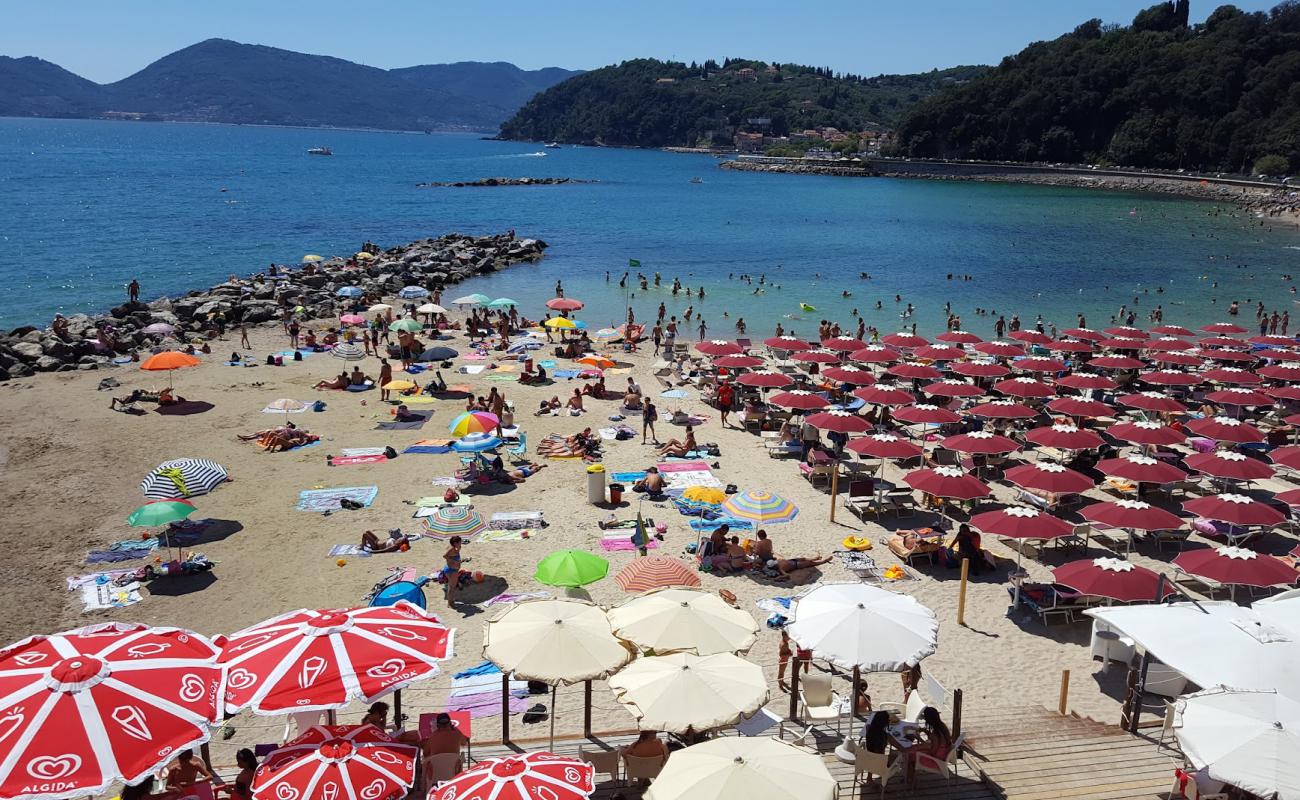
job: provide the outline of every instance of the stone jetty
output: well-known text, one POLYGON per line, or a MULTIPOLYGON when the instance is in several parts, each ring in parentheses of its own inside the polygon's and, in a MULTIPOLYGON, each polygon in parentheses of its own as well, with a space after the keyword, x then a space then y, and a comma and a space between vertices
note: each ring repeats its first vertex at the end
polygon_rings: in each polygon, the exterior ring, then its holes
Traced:
POLYGON ((438 182, 422 182, 415 185, 420 188, 454 187, 458 188, 471 187, 537 186, 550 185, 579 184, 597 183, 599 181, 578 179, 563 177, 521 177, 517 178, 499 177, 490 177, 472 181, 438 182))
POLYGON ((540 240, 517 238, 511 233, 476 238, 454 233, 383 250, 370 246, 374 259, 355 261, 336 258, 281 271, 275 276, 261 273, 176 297, 164 297, 148 302, 128 302, 103 315, 75 314, 44 328, 25 326, 0 335, 0 380, 30 376, 35 372, 89 370, 111 365, 113 358, 146 353, 169 339, 145 329, 157 323, 173 327, 175 337, 188 341, 214 337, 221 322, 228 328, 278 321, 286 309, 297 309, 298 319, 337 319, 354 300, 337 296, 338 289, 354 285, 368 295, 391 296, 407 285, 418 285, 431 290, 449 287, 469 277, 540 259, 548 244, 540 240))

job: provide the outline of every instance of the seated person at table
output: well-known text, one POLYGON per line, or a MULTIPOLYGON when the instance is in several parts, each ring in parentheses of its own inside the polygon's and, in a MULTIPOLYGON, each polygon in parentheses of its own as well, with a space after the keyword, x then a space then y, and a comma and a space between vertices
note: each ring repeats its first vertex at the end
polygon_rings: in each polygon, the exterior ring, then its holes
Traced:
POLYGON ((657 731, 641 731, 636 741, 631 744, 620 748, 622 754, 640 758, 650 758, 667 757, 668 751, 664 742, 659 738, 657 731))
POLYGON ((313 387, 318 390, 344 390, 351 383, 347 372, 343 371, 332 381, 320 381, 313 387))
POLYGON ((801 582, 811 575, 811 571, 817 567, 828 563, 833 559, 816 554, 812 557, 797 557, 786 559, 774 559, 767 561, 766 566, 769 576, 776 580, 781 581, 801 582))
POLYGON ((240 770, 233 783, 214 787, 214 794, 217 798, 224 794, 228 794, 232 800, 252 800, 251 785, 255 774, 258 768, 258 763, 255 753, 250 748, 242 748, 236 752, 236 763, 240 770))
POLYGON ((633 484, 632 490, 635 492, 644 492, 651 495, 657 495, 663 493, 665 485, 664 479, 656 467, 652 466, 647 471, 645 477, 633 484))
POLYGON ((166 779, 167 789, 178 789, 191 786, 201 780, 212 780, 213 776, 211 772, 203 762, 195 758, 193 749, 187 749, 180 752, 177 756, 177 761, 168 768, 166 779))
POLYGON ((365 552, 372 553, 398 552, 409 548, 410 538, 396 531, 390 532, 389 539, 381 541, 372 531, 364 531, 361 540, 361 547, 365 552))
MULTIPOLYGON (((422 756, 429 756, 443 754, 459 754, 462 748, 468 740, 460 730, 455 726, 447 713, 443 712, 435 716, 434 728, 421 745, 422 756)), ((456 767, 457 771, 462 770, 463 764, 458 760, 456 767)))
POLYGON ((938 759, 945 759, 952 747, 953 739, 950 731, 941 718, 938 710, 930 706, 926 706, 922 711, 920 717, 921 727, 920 732, 920 738, 917 744, 909 750, 909 754, 920 752, 928 754, 938 759))
POLYGON ((697 449, 697 444, 693 426, 688 425, 686 428, 685 439, 680 441, 675 438, 667 442, 659 448, 658 453, 661 456, 683 457, 688 453, 697 449))
POLYGON ((540 416, 549 414, 554 415, 558 412, 562 405, 557 396, 553 396, 550 400, 541 401, 536 415, 540 416))

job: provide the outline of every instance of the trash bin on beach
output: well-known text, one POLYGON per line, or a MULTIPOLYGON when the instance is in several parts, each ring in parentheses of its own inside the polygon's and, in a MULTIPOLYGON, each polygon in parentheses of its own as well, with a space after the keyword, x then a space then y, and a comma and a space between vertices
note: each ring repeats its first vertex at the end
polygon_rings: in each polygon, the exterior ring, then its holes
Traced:
POLYGON ((589 503, 598 505, 605 503, 605 470, 602 464, 594 464, 587 467, 588 481, 587 491, 589 503))
POLYGON ((612 505, 618 505, 621 501, 621 497, 625 487, 619 483, 610 483, 608 488, 609 494, 609 503, 612 505))

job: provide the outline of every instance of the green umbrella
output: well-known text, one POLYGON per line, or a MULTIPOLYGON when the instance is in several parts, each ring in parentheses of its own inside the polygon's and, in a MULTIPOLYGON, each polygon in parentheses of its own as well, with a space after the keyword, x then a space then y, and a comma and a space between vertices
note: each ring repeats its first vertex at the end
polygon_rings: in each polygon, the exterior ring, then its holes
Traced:
POLYGON ((402 331, 414 333, 420 332, 423 328, 422 323, 412 319, 400 319, 390 325, 390 330, 398 331, 402 331))
POLYGON ((539 562, 534 576, 537 581, 547 585, 569 587, 577 587, 592 583, 605 577, 610 564, 604 559, 582 550, 563 550, 551 553, 539 562))
POLYGON ((497 309, 506 308, 518 305, 517 301, 507 297, 503 297, 492 300, 486 307, 490 309, 497 309))
POLYGON ((152 527, 165 525, 185 519, 196 510, 193 506, 187 503, 176 501, 159 501, 146 504, 138 508, 130 514, 127 521, 130 526, 139 527, 152 527))

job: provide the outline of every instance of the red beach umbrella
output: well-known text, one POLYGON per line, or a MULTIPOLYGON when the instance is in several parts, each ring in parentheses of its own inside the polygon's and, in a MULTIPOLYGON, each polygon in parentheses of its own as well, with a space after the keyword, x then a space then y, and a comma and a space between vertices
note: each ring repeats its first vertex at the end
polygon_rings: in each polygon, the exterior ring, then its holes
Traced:
POLYGON ((1186 426, 1188 430, 1197 435, 1223 442, 1242 443, 1265 442, 1265 436, 1260 430, 1252 425, 1233 418, 1218 416, 1211 418, 1207 417, 1190 421, 1186 426))
POLYGON ((1185 520, 1168 511, 1139 500, 1125 498, 1115 501, 1093 503, 1083 508, 1080 513, 1085 520, 1113 528, 1148 531, 1159 530, 1178 530, 1184 526, 1185 520))
POLYGON ((1184 327, 1175 325, 1161 325, 1152 328, 1149 332, 1163 336, 1173 336, 1190 337, 1195 335, 1194 332, 1184 327))
POLYGON ((1276 448, 1268 453, 1268 456, 1273 463, 1293 469, 1300 470, 1300 446, 1292 445, 1276 448))
POLYGON ((797 410, 819 410, 824 409, 830 404, 824 397, 805 390, 792 390, 773 394, 769 399, 770 404, 797 410))
POLYGON ((1161 484, 1174 482, 1187 478, 1187 473, 1174 465, 1149 457, 1137 455, 1130 455, 1124 457, 1104 460, 1098 463, 1096 467, 1103 474, 1131 481, 1161 484))
POLYGON ((1182 443, 1187 438, 1183 433, 1174 428, 1155 421, 1144 421, 1116 423, 1109 428, 1107 432, 1113 437, 1136 444, 1152 446, 1167 446, 1182 443))
POLYGON ((1300 414, 1294 414, 1283 418, 1283 422, 1294 427, 1300 427, 1300 414))
POLYGON ((1085 595, 1107 598, 1122 602, 1149 601, 1156 600, 1157 591, 1162 592, 1159 601, 1177 593, 1168 581, 1163 581, 1158 573, 1125 560, 1109 558, 1075 560, 1052 570, 1053 582, 1085 595))
POLYGON ((1283 364, 1279 363, 1259 368, 1256 372, 1261 377, 1273 380, 1294 381, 1300 381, 1300 365, 1294 364, 1283 364))
POLYGON ((886 370, 887 374, 911 380, 930 380, 942 378, 942 372, 938 369, 929 365, 907 362, 892 365, 886 370))
POLYGON ((564 311, 575 311, 584 308, 584 303, 578 299, 565 297, 556 297, 546 302, 546 307, 553 310, 564 311))
POLYGON ((31 636, 0 651, 0 678, 4 699, 0 706, 0 796, 8 798, 78 797, 102 794, 113 782, 137 783, 161 768, 178 752, 209 741, 210 727, 222 719, 219 697, 223 671, 214 663, 218 650, 203 636, 177 628, 154 628, 138 623, 108 622, 57 634, 31 636))
POLYGON ((872 345, 853 352, 849 356, 850 360, 863 363, 892 363, 901 359, 902 355, 895 350, 877 345, 872 345))
POLYGON ((1096 418, 1113 416, 1115 411, 1112 407, 1099 401, 1074 397, 1063 397, 1050 401, 1046 407, 1052 412, 1074 417, 1085 417, 1096 418))
POLYGON ((857 389, 852 392, 854 396, 869 404, 891 406, 906 406, 915 402, 915 398, 911 393, 896 387, 884 385, 877 385, 857 389))
POLYGON ((1000 378, 1009 375, 1011 371, 1008 367, 997 363, 977 361, 963 361, 952 364, 949 369, 952 373, 973 378, 1000 378))
POLYGON ((1184 511, 1205 518, 1242 526, 1275 525, 1282 523, 1285 519, 1285 515, 1275 507, 1244 495, 1233 493, 1203 496, 1184 502, 1182 506, 1184 511))
POLYGON ((220 661, 227 669, 226 709, 230 714, 251 707, 254 713, 266 715, 340 708, 357 697, 367 702, 416 681, 438 674, 438 662, 452 657, 452 633, 435 616, 409 602, 401 601, 392 606, 315 611, 303 610, 286 613, 217 641, 222 648, 220 661))
POLYGON ((1075 340, 1059 340, 1046 345, 1047 349, 1054 352, 1061 352, 1081 354, 1092 353, 1095 349, 1091 342, 1075 340))
POLYGON ((764 340, 763 344, 771 349, 794 352, 813 349, 815 345, 792 336, 781 336, 779 337, 771 337, 764 340))
POLYGON ((1056 359, 1037 357, 1028 357, 1013 361, 1011 366, 1015 369, 1030 372, 1055 373, 1063 372, 1067 367, 1063 361, 1056 359))
POLYGON ((1022 398, 1045 398, 1055 396, 1055 389, 1051 386, 1036 379, 1027 377, 1018 377, 1000 381, 993 386, 995 390, 1005 395, 1022 398))
POLYGON ((807 423, 818 429, 842 433, 862 433, 872 429, 872 424, 862 417, 847 411, 836 409, 809 415, 806 419, 807 423))
POLYGON ((1179 370, 1159 370, 1157 371, 1139 373, 1139 378, 1146 383, 1163 386, 1174 386, 1185 387, 1198 385, 1203 382, 1203 377, 1179 370))
POLYGON ((1087 328, 1078 327, 1074 328, 1068 328, 1062 331, 1062 334, 1070 337, 1095 343, 1103 340, 1107 337, 1100 332, 1087 328))
POLYGON ((906 332, 899 332, 886 335, 881 338, 881 342, 892 347, 907 349, 911 349, 921 347, 931 343, 926 339, 918 335, 906 332))
POLYGON ((953 398, 960 397, 977 397, 983 395, 984 391, 978 387, 963 381, 948 379, 929 384, 921 388, 922 392, 928 395, 953 398))
POLYGON ((1110 339, 1105 339, 1098 343, 1099 347, 1117 350, 1128 350, 1137 351, 1143 349, 1146 345, 1146 340, 1138 338, 1112 338, 1110 339))
POLYGON ((1151 356, 1152 360, 1158 363, 1182 366, 1190 366, 1194 367, 1202 364, 1202 359, 1195 355, 1188 353, 1165 352, 1161 353, 1156 353, 1151 356))
POLYGON ((1147 411, 1179 413, 1187 411, 1187 407, 1177 400, 1161 392, 1148 391, 1120 396, 1117 401, 1122 405, 1147 411))
POLYGON ((929 404, 917 404, 903 407, 894 412, 894 419, 910 424, 948 424, 960 421, 961 417, 956 413, 948 409, 929 404))
POLYGON ((987 486, 973 475, 967 473, 959 467, 941 466, 912 471, 905 476, 904 481, 913 488, 936 497, 966 500, 987 496, 991 494, 987 486))
POLYGON ((1211 402, 1225 405, 1246 406, 1263 406, 1272 405, 1275 400, 1267 395, 1249 388, 1233 387, 1207 393, 1205 397, 1211 402))
MULTIPOLYGON (((1277 493, 1273 498, 1275 501, 1284 503, 1290 506, 1295 506, 1300 505, 1300 488, 1277 493)), ((1297 551, 1300 551, 1300 545, 1296 548, 1292 550, 1291 555, 1297 556, 1297 551)))
POLYGON ((852 439, 846 444, 846 449, 866 457, 875 458, 906 459, 920 456, 923 451, 921 447, 907 440, 893 434, 885 433, 878 433, 852 439))
POLYGON ((1050 539, 1071 534, 1073 529, 1070 523, 1034 508, 1024 507, 1011 507, 974 515, 970 520, 971 526, 987 534, 1006 538, 1027 539, 1050 539))
POLYGON ((838 354, 832 351, 826 350, 807 350, 801 352, 795 353, 791 356, 791 360, 805 363, 836 364, 840 363, 840 358, 838 354))
POLYGON ((1005 477, 1012 484, 1025 488, 1054 493, 1065 493, 1078 494, 1093 488, 1095 483, 1091 478, 1084 474, 1055 463, 1040 461, 1006 470, 1005 477))
POLYGON ((859 386, 867 386, 875 383, 875 377, 868 371, 850 364, 846 365, 831 366, 821 370, 821 375, 825 378, 859 386))
POLYGON ((745 352, 744 348, 733 342, 722 340, 711 340, 698 343, 695 347, 697 351, 710 356, 724 356, 741 355, 745 352))
POLYGON ((481 798, 495 800, 586 800, 595 790, 595 768, 588 762, 540 751, 526 753, 481 761, 448 781, 443 782, 429 792, 427 800, 477 800, 481 798))
POLYGON ((1288 385, 1289 386, 1271 387, 1264 388, 1264 392, 1271 397, 1277 400, 1295 401, 1300 399, 1300 386, 1288 385))
POLYGON ((853 337, 843 336, 838 337, 833 337, 822 340, 821 347, 827 349, 839 352, 850 352, 867 347, 866 343, 859 339, 853 337))
POLYGON ((1294 347, 1298 345, 1297 339, 1287 336, 1275 335, 1263 335, 1252 337, 1246 341, 1252 344, 1281 348, 1294 347))
POLYGON ((1012 358, 1022 356, 1025 354, 1023 346, 1017 343, 1002 341, 992 341, 974 344, 973 349, 983 354, 999 358, 1012 358))
POLYGON ((1245 454, 1233 451, 1219 451, 1208 453, 1200 453, 1188 456, 1184 462, 1188 468, 1213 477, 1231 480, 1250 481, 1272 477, 1273 469, 1266 463, 1249 457, 1245 454))
POLYGON ((972 333, 958 330, 948 331, 935 337, 937 341, 941 341, 949 343, 962 345, 979 343, 983 341, 981 337, 972 333))
POLYGON ((921 358, 933 361, 954 361, 962 359, 966 356, 966 351, 959 347, 944 345, 930 345, 915 349, 915 356, 921 358))
POLYGON ((993 419, 1026 419, 1037 416, 1037 411, 1023 404, 1008 400, 996 400, 975 406, 967 411, 970 415, 993 419))
POLYGON ((987 431, 975 431, 970 433, 948 436, 941 442, 941 446, 947 449, 970 454, 988 455, 995 454, 1004 454, 1020 449, 1020 444, 1007 437, 987 431))
POLYGON ((715 358, 713 362, 715 366, 727 368, 751 368, 760 366, 764 364, 763 359, 757 357, 745 355, 728 355, 715 358))
POLYGON ((737 379, 737 383, 748 386, 763 388, 782 388, 793 385, 793 380, 784 374, 768 371, 755 371, 740 375, 737 379))
POLYGON ((1221 349, 1243 350, 1248 349, 1248 345, 1240 340, 1221 336, 1209 337, 1199 339, 1198 344, 1201 348, 1212 349, 1216 348, 1221 349))
POLYGON ((1219 322, 1202 326, 1200 330, 1207 333, 1222 334, 1239 334, 1248 333, 1247 329, 1236 324, 1225 322, 1219 322))
POLYGON ((1094 373, 1075 373, 1055 379, 1054 383, 1059 386, 1081 391, 1098 390, 1109 390, 1117 388, 1117 382, 1106 376, 1094 373))
POLYGON ((1162 337, 1148 341, 1145 347, 1150 351, 1171 352, 1181 352, 1194 349, 1195 345, 1191 342, 1173 337, 1162 337))
MULTIPOLYGON (((1258 357, 1249 353, 1232 350, 1221 349, 1217 350, 1202 351, 1203 356, 1215 361, 1238 363, 1253 363, 1258 360, 1258 357)), ((1265 356, 1270 352, 1285 352, 1283 351, 1262 351, 1260 355, 1265 356)), ((1300 353, 1296 355, 1300 359, 1300 353)))
POLYGON ((1275 557, 1238 547, 1212 547, 1182 552, 1173 560, 1174 564, 1186 572, 1226 585, 1240 585, 1265 587, 1294 584, 1300 574, 1292 567, 1275 557))
POLYGON ((1133 339, 1145 339, 1149 338, 1149 334, 1137 328, 1129 326, 1118 326, 1104 329, 1105 333, 1118 338, 1133 339))
POLYGON ((1123 356, 1100 356, 1089 360, 1089 365, 1095 368, 1125 370, 1138 369, 1144 366, 1143 362, 1135 358, 1123 356))
POLYGON ((1065 450, 1085 450, 1100 447, 1104 442, 1100 435, 1093 431, 1076 427, 1072 425, 1052 425, 1032 429, 1026 432, 1025 439, 1037 445, 1065 450))
POLYGON ((414 745, 400 743, 374 725, 314 726, 293 740, 270 753, 255 773, 251 787, 253 800, 274 800, 286 798, 364 798, 368 800, 398 800, 405 796, 414 782, 419 753, 414 745))
POLYGON ((1009 338, 1022 342, 1035 345, 1047 345, 1052 342, 1052 338, 1044 333, 1030 329, 1023 329, 1021 330, 1013 331, 1009 333, 1009 338))
POLYGON ((1207 381, 1237 385, 1258 385, 1264 380, 1256 373, 1233 367, 1216 367, 1202 372, 1201 377, 1207 381))

